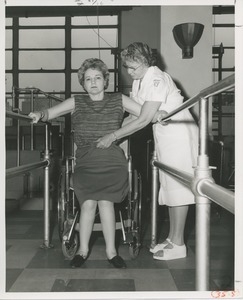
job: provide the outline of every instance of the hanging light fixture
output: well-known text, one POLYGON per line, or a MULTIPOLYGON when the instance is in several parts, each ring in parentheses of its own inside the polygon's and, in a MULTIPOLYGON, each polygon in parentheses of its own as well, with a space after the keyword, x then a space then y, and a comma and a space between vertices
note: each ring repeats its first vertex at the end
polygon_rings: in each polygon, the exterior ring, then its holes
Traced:
POLYGON ((197 44, 201 37, 203 32, 204 26, 204 25, 197 23, 182 23, 184 24, 179 24, 174 27, 173 30, 173 35, 175 40, 177 44, 182 50, 182 58, 184 59, 188 59, 193 57, 193 47, 197 44))

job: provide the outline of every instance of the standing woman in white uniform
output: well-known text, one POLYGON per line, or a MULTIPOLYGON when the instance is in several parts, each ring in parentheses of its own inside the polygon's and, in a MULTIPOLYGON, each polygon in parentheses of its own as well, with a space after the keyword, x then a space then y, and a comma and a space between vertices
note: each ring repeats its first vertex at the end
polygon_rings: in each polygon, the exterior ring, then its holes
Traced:
MULTIPOLYGON (((155 59, 153 55, 152 50, 148 45, 138 42, 134 42, 121 52, 121 56, 123 64, 127 71, 134 81, 132 87, 132 98, 143 106, 139 117, 128 117, 124 122, 123 127, 117 130, 113 133, 100 138, 97 147, 104 148, 110 146, 114 139, 120 139, 137 131, 148 125, 152 120, 157 110, 161 110, 160 117, 162 118, 175 109, 183 102, 183 98, 169 74, 160 70, 155 64, 155 59)), ((196 164, 197 153, 198 149, 198 128, 189 110, 185 109, 171 118, 171 120, 162 125, 158 123, 153 125, 153 131, 155 147, 159 161, 177 169, 193 174, 193 168, 196 164)), ((160 188, 158 201, 160 205, 167 205, 169 209, 170 228, 167 239, 150 250, 153 254, 153 259, 164 260, 171 260, 186 257, 187 253, 184 241, 184 231, 189 205, 195 204, 194 195, 189 189, 159 169, 160 188)))

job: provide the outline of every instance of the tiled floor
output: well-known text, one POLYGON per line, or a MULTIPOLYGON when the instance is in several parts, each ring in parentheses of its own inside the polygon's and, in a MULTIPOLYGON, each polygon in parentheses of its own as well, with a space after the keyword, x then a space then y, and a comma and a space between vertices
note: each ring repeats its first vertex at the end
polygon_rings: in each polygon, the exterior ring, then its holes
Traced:
MULTIPOLYGON (((186 228, 186 239, 188 254, 187 258, 165 262, 153 260, 152 255, 149 251, 150 239, 150 224, 148 217, 141 251, 136 259, 131 259, 127 245, 119 245, 119 254, 126 260, 127 268, 123 270, 115 269, 108 263, 105 254, 104 242, 101 232, 94 233, 94 244, 89 258, 81 269, 71 269, 68 260, 64 258, 58 236, 56 222, 51 226, 53 247, 49 249, 43 249, 43 212, 39 210, 18 210, 8 213, 6 219, 7 240, 6 245, 6 292, 37 292, 112 291, 195 291, 195 245, 194 212, 191 207, 186 228)), ((218 218, 217 210, 212 210, 211 227, 211 245, 210 290, 233 290, 234 282, 234 216, 222 209, 218 218)), ((160 225, 159 241, 166 237, 168 226, 165 209, 159 212, 162 221, 160 225)))

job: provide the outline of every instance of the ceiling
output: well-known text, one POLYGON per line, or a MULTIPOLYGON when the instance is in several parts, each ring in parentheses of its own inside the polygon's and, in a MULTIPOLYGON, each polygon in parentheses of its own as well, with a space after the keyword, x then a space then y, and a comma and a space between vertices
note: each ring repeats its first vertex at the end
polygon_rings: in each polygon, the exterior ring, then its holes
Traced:
POLYGON ((86 6, 75 6, 6 6, 6 17, 43 17, 66 16, 83 16, 98 15, 96 14, 103 15, 117 15, 119 12, 124 11, 132 10, 133 6, 86 6))
MULTIPOLYGON (((91 16, 99 14, 100 15, 117 15, 119 12, 132 10, 134 6, 102 6, 92 5, 88 6, 82 5, 78 6, 6 6, 6 17, 43 17, 66 16, 91 16)), ((234 14, 234 6, 213 6, 213 14, 234 14)))

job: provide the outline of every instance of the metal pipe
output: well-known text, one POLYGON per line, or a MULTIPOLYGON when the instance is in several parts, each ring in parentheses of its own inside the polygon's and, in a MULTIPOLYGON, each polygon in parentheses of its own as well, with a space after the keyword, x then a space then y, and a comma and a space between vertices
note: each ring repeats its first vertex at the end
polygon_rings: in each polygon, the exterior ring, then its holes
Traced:
MULTIPOLYGON (((235 197, 233 192, 221 186, 216 184, 213 182, 208 180, 208 176, 206 179, 201 179, 197 184, 197 191, 200 196, 205 196, 210 199, 217 204, 221 206, 227 210, 232 213, 234 213, 234 201, 235 197)), ((193 180, 193 176, 187 173, 173 168, 167 165, 163 164, 158 161, 153 161, 153 165, 157 167, 167 173, 171 175, 186 186, 190 188, 192 184, 193 180)))
MULTIPOLYGON (((69 157, 66 157, 65 162, 65 183, 66 199, 67 203, 71 203, 69 202, 70 200, 69 185, 70 185, 69 170, 69 157)), ((73 211, 72 211, 73 214, 75 212, 73 211)), ((74 208, 72 209, 74 210, 74 208)))
POLYGON ((39 89, 38 88, 38 92, 42 94, 48 98, 50 98, 57 101, 62 102, 65 100, 63 99, 58 97, 45 92, 39 89))
POLYGON ((227 90, 233 87, 234 87, 235 78, 234 74, 233 74, 222 80, 203 90, 196 95, 189 99, 183 103, 176 109, 171 112, 164 118, 160 121, 166 121, 168 120, 174 115, 186 108, 189 108, 196 104, 202 98, 208 98, 216 94, 218 94, 225 90, 227 90))
POLYGON ((155 150, 153 153, 153 154, 151 162, 152 172, 152 184, 151 197, 152 201, 151 214, 151 246, 149 247, 153 248, 157 243, 157 216, 158 196, 158 174, 158 169, 154 164, 154 160, 157 159, 157 155, 155 150))
POLYGON ((35 87, 29 88, 22 88, 14 87, 14 89, 18 90, 20 92, 28 92, 39 93, 44 95, 49 98, 51 98, 57 101, 62 102, 63 102, 63 99, 56 96, 54 96, 41 90, 38 88, 33 88, 35 87))
POLYGON ((195 257, 196 271, 196 291, 205 291, 209 290, 209 283, 210 261, 210 226, 209 228, 210 220, 210 201, 204 197, 196 196, 196 227, 195 231, 196 241, 196 253, 195 257))
POLYGON ((20 120, 17 120, 17 166, 20 166, 20 120))
MULTIPOLYGON (((50 243, 50 195, 49 181, 50 183, 49 176, 49 162, 48 164, 44 170, 44 241, 42 246, 40 247, 45 248, 49 248, 53 247, 50 243)), ((45 147, 44 156, 45 160, 50 161, 49 141, 49 124, 45 124, 45 147)))
MULTIPOLYGON (((200 103, 200 109, 199 128, 199 156, 203 155, 207 155, 208 151, 208 103, 206 99, 205 98, 201 98, 200 103)), ((205 166, 208 167, 208 164, 205 166)))
MULTIPOLYGON (((34 150, 34 140, 33 142, 34 136, 34 127, 33 122, 31 122, 30 127, 31 134, 30 135, 30 146, 31 150, 34 150)), ((34 98, 33 89, 31 89, 31 98, 30 109, 33 113, 34 109, 34 98)))
POLYGON ((214 202, 224 208, 230 212, 234 214, 235 210, 235 200, 234 193, 231 191, 227 189, 208 180, 203 180, 199 182, 198 187, 198 192, 205 196, 209 198, 214 202))
POLYGON ((37 88, 32 87, 30 88, 24 88, 14 87, 16 91, 17 90, 19 92, 31 92, 32 91, 37 92, 40 90, 37 88))
POLYGON ((148 183, 149 181, 149 168, 151 159, 150 156, 151 156, 150 151, 151 139, 147 141, 146 150, 146 161, 147 159, 146 164, 146 179, 148 183))
POLYGON ((221 147, 220 163, 220 168, 219 181, 219 185, 223 186, 222 185, 223 183, 222 177, 223 179, 223 171, 224 155, 224 142, 222 141, 219 142, 221 147))
MULTIPOLYGON (((127 153, 128 171, 128 177, 129 185, 128 198, 129 204, 131 207, 132 203, 132 199, 133 181, 133 177, 132 160, 131 152, 130 145, 131 147, 130 140, 130 136, 127 140, 127 153)), ((129 209, 128 212, 128 219, 131 219, 131 209, 129 209)))
POLYGON ((10 111, 6 111, 6 117, 12 118, 16 119, 21 120, 32 122, 34 120, 30 117, 22 114, 15 113, 10 111))
MULTIPOLYGON (((17 166, 20 166, 20 121, 18 118, 17 123, 17 166)), ((17 108, 13 109, 13 110, 17 111, 18 115, 20 110, 19 109, 19 108, 17 108)))
POLYGON ((44 161, 28 164, 21 166, 10 168, 6 170, 6 179, 8 179, 18 175, 26 173, 31 170, 39 168, 47 165, 48 163, 48 161, 44 160, 44 161))
POLYGON ((173 168, 158 161, 153 160, 153 165, 157 167, 167 173, 171 175, 172 175, 179 181, 190 188, 191 188, 191 184, 193 179, 193 176, 188 173, 181 171, 177 169, 173 168))
MULTIPOLYGON (((210 239, 210 201, 209 199, 198 194, 196 189, 195 197, 196 207, 196 291, 204 291, 209 290, 209 282, 210 260, 210 249, 209 245, 210 239)), ((205 178, 212 178, 211 174, 211 170, 209 168, 209 160, 207 155, 208 147, 207 149, 208 129, 208 102, 206 99, 202 98, 199 103, 199 111, 200 115, 199 124, 199 151, 198 162, 197 166, 195 170, 195 180, 205 178)))

